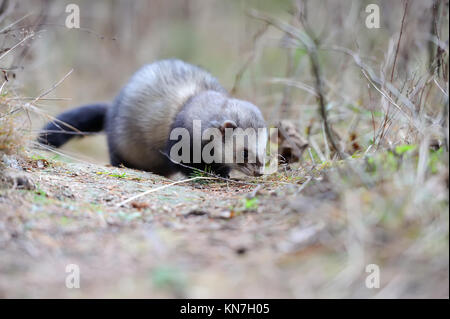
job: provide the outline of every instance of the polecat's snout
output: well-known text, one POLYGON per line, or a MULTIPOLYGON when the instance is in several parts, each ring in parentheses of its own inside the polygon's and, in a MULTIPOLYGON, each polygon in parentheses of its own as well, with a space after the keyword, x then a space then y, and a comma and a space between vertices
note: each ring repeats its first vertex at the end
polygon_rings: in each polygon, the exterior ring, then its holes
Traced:
POLYGON ((258 176, 262 176, 264 173, 264 167, 263 165, 253 164, 239 164, 234 167, 235 168, 240 171, 247 175, 256 177, 258 176))
POLYGON ((258 177, 258 176, 262 176, 263 174, 263 167, 259 166, 255 166, 248 172, 251 173, 246 175, 248 175, 258 177))

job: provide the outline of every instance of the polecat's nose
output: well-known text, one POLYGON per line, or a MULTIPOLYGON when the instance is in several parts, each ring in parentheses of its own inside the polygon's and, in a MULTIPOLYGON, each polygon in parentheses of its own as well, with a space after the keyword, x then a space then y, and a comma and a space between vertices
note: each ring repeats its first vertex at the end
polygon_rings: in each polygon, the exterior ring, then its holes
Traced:
POLYGON ((262 176, 263 174, 260 169, 257 169, 253 171, 253 176, 262 176))

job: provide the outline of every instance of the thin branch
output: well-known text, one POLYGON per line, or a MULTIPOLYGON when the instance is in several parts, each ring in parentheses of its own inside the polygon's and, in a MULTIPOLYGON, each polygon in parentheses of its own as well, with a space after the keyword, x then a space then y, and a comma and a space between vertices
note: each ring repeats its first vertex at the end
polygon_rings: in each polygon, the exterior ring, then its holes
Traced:
POLYGON ((312 95, 316 97, 318 97, 318 95, 314 88, 310 86, 299 81, 285 78, 273 78, 268 81, 268 82, 274 84, 282 84, 287 86, 291 86, 302 90, 307 92, 312 95))
POLYGON ((193 177, 195 178, 191 178, 179 181, 173 182, 169 184, 148 190, 140 194, 131 197, 117 204, 116 203, 116 207, 120 207, 127 203, 132 201, 136 199, 154 192, 170 187, 174 185, 191 181, 202 179, 206 179, 211 180, 216 178, 210 177, 193 177))
POLYGON ((34 101, 30 103, 34 104, 35 103, 43 97, 50 93, 52 91, 64 81, 73 71, 73 69, 71 69, 67 74, 50 88, 41 94, 33 100, 34 101))
MULTIPOLYGON (((54 148, 53 147, 38 143, 39 142, 31 141, 31 144, 37 149, 44 149, 50 152, 52 152, 56 154, 82 163, 92 165, 94 160, 90 159, 88 160, 92 160, 92 162, 86 161, 82 159, 66 154, 68 151, 66 150, 63 152, 58 151, 54 148)), ((86 158, 88 159, 89 158, 85 157, 86 158)))
POLYGON ((330 143, 334 150, 337 154, 340 160, 344 158, 343 154, 337 145, 334 135, 331 130, 327 117, 326 105, 325 98, 323 92, 321 74, 317 56, 317 50, 308 50, 310 57, 311 65, 313 74, 315 78, 315 88, 318 95, 319 110, 324 125, 324 129, 327 137, 330 143))
POLYGON ((390 80, 390 82, 393 82, 393 78, 396 64, 397 58, 399 51, 400 43, 402 36, 404 27, 404 23, 407 12, 407 8, 408 6, 409 0, 406 0, 403 17, 402 18, 400 31, 399 38, 397 44, 396 50, 394 58, 390 80))
POLYGON ((0 56, 0 61, 3 58, 13 50, 19 46, 24 42, 29 39, 35 36, 38 33, 31 33, 25 37, 20 41, 16 44, 1 55, 0 56))
MULTIPOLYGON (((45 101, 70 101, 73 99, 71 98, 62 98, 64 97, 59 98, 55 97, 56 98, 41 98, 38 100, 45 101)), ((6 101, 10 101, 19 100, 23 101, 30 100, 34 100, 37 98, 33 97, 15 97, 11 98, 7 98, 6 101)))
POLYGON ((22 21, 31 15, 33 14, 31 13, 29 13, 27 14, 21 18, 20 18, 7 26, 0 30, 0 34, 2 34, 8 32, 9 29, 18 23, 22 21))
POLYGON ((77 131, 70 131, 52 130, 32 130, 29 132, 42 133, 54 133, 72 135, 80 135, 84 136, 91 135, 98 135, 102 133, 97 132, 89 132, 77 131))

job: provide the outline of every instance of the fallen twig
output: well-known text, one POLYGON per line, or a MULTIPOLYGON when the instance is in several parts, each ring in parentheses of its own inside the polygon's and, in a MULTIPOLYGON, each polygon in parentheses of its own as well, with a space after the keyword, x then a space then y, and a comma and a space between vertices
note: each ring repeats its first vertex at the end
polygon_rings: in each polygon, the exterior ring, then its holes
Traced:
POLYGON ((165 185, 155 188, 149 190, 137 195, 131 197, 117 204, 116 206, 119 207, 123 206, 125 204, 138 198, 146 195, 160 190, 178 184, 195 180, 202 179, 207 179, 211 180, 216 178, 210 177, 196 177, 188 179, 187 179, 170 183, 170 184, 165 185))

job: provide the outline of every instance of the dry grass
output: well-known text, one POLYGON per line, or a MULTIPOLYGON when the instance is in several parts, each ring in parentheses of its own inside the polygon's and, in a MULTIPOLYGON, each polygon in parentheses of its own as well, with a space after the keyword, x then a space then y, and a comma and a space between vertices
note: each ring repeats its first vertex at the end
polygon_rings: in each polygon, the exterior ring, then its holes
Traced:
MULTIPOLYGON (((7 112, 0 112, 0 155, 5 154, 18 154, 22 153, 26 144, 28 137, 25 136, 25 134, 22 134, 16 129, 20 126, 17 120, 14 116, 8 114, 8 110, 7 112)), ((5 107, 6 109, 10 109, 0 104, 0 108, 5 107)))
MULTIPOLYGON (((366 15, 364 1, 288 1, 282 4, 291 11, 281 10, 277 5, 235 4, 205 5, 212 18, 193 9, 203 5, 193 1, 176 21, 199 34, 210 21, 218 21, 209 30, 214 38, 223 33, 236 49, 233 54, 216 53, 225 48, 206 37, 187 53, 179 33, 173 37, 179 57, 214 70, 237 95, 259 104, 272 125, 288 118, 299 131, 306 150, 298 153, 299 163, 280 165, 279 173, 253 181, 246 180, 239 184, 221 182, 167 187, 169 182, 142 172, 110 168, 116 174, 96 173, 103 168, 85 164, 62 164, 59 157, 53 160, 54 153, 36 153, 21 165, 38 184, 26 191, 13 188, 0 191, 0 221, 6 225, 0 240, 5 268, 28 269, 28 278, 20 282, 21 271, 0 277, 0 296, 72 296, 52 275, 42 280, 42 274, 57 272, 72 256, 87 269, 99 264, 116 265, 115 257, 120 256, 117 267, 87 271, 87 289, 79 292, 79 296, 114 296, 225 297, 448 297, 449 242, 449 167, 448 34, 449 16, 448 1, 380 1, 382 29, 367 29, 364 24, 366 15), (381 289, 369 291, 364 285, 365 265, 375 263, 381 268, 381 289), (248 26, 238 39, 231 36, 224 21, 237 21, 248 26), (139 201, 116 207, 137 194, 145 194, 139 201), (96 249, 99 237, 104 236, 107 250, 96 249), (29 269, 36 257, 42 261, 40 269, 29 269), (149 277, 160 283, 161 276, 169 280, 161 285, 149 283, 149 277), (108 282, 112 273, 124 282, 108 282), (138 179, 121 177, 124 171, 130 176, 139 175, 138 179), (161 256, 161 264, 146 256, 161 256), (128 295, 126 286, 136 289, 128 295)), ((3 82, 0 99, 0 153, 13 154, 29 151, 30 125, 38 116, 49 119, 48 110, 58 111, 63 108, 46 107, 44 96, 55 88, 74 98, 74 103, 93 101, 113 95, 141 60, 161 58, 155 42, 137 41, 163 34, 172 39, 169 29, 139 28, 140 23, 155 14, 143 1, 125 11, 138 21, 132 35, 134 61, 130 61, 130 47, 127 40, 99 41, 94 44, 105 50, 98 65, 93 65, 89 51, 93 39, 77 42, 75 82, 69 90, 54 74, 65 74, 72 66, 65 50, 55 51, 63 61, 42 72, 28 72, 26 82, 30 87, 51 87, 35 98, 23 99, 21 81, 3 82), (106 72, 99 82, 94 74, 102 64, 106 72)), ((93 23, 108 37, 115 35, 109 28, 114 19, 116 29, 126 33, 113 14, 121 5, 100 2, 96 8, 92 3, 85 5, 105 13, 93 23)), ((52 50, 73 44, 68 37, 36 39, 35 53, 38 58, 52 50)), ((158 8, 167 14, 167 23, 175 19, 170 12, 181 9, 174 4, 159 4, 158 8)), ((31 34, 26 32, 9 39, 8 50, 31 34)), ((0 60, 13 62, 16 51, 12 50, 0 60)), ((168 48, 161 43, 161 52, 168 48)))

